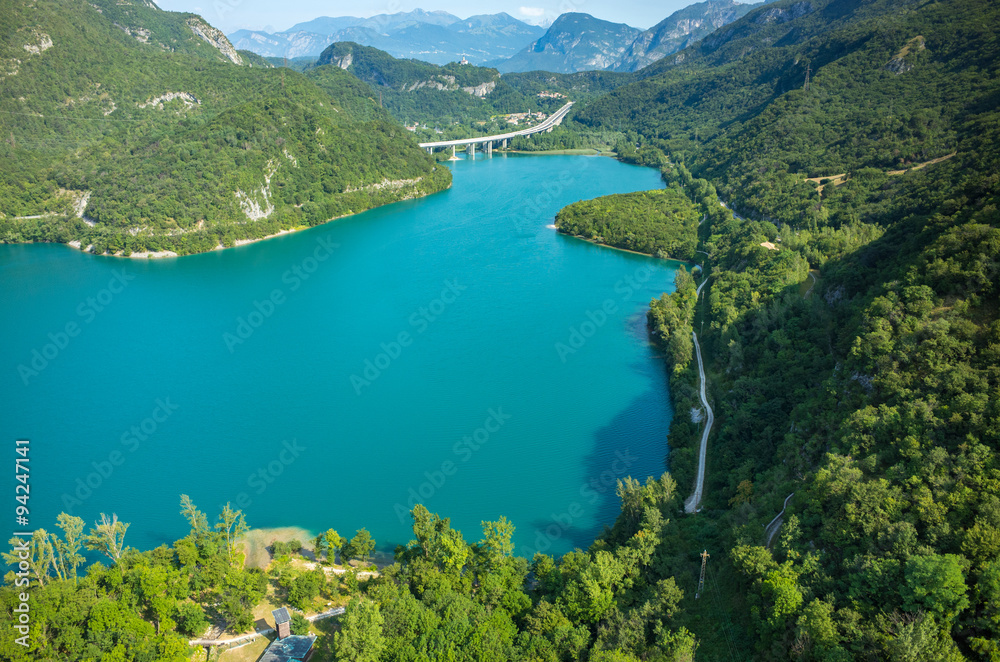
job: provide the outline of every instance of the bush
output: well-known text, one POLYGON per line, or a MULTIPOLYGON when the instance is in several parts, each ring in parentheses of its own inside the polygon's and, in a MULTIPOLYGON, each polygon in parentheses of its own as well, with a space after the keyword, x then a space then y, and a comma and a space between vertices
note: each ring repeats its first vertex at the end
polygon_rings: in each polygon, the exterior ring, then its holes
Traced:
POLYGON ((293 612, 291 616, 291 623, 290 627, 292 635, 308 635, 310 623, 303 615, 297 612, 293 612))
POLYGON ((197 636, 203 633, 208 626, 208 621, 201 606, 197 604, 189 602, 184 602, 177 606, 176 612, 177 629, 183 633, 192 636, 197 636))
POLYGON ((291 554, 298 553, 302 548, 302 542, 296 539, 287 542, 275 541, 272 546, 273 555, 277 556, 285 554, 291 554))

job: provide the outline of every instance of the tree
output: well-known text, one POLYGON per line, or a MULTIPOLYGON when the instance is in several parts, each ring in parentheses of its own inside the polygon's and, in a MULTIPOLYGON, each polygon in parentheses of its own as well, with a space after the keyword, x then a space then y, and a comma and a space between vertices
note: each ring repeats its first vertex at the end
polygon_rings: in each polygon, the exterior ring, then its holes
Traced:
POLYGON ((113 563, 117 564, 125 552, 124 539, 129 523, 119 522, 116 513, 110 519, 105 513, 101 513, 101 521, 95 523, 95 527, 91 529, 85 540, 85 548, 99 551, 109 557, 113 563))
POLYGON ((308 635, 309 631, 310 623, 307 618, 298 612, 292 612, 291 619, 290 630, 293 635, 308 635))
POLYGON ((229 563, 234 566, 236 558, 236 547, 238 539, 249 530, 242 511, 232 509, 228 501, 219 517, 220 521, 214 527, 222 533, 228 555, 229 563))
POLYGON ((176 605, 175 619, 177 623, 178 630, 192 637, 196 637, 203 633, 208 626, 208 622, 203 609, 200 605, 192 602, 182 602, 176 605))
POLYGON ((191 534, 197 536, 208 531, 208 526, 207 517, 204 513, 197 509, 188 495, 182 493, 181 498, 181 513, 188 521, 191 527, 191 534))
POLYGON ((682 627, 677 631, 673 632, 658 625, 656 629, 656 644, 663 651, 667 662, 694 662, 698 644, 693 633, 682 627))
POLYGON ((320 532, 313 540, 313 551, 316 561, 319 562, 322 560, 321 558, 327 546, 327 540, 324 532, 320 532))
POLYGON ((367 529, 363 528, 358 530, 355 536, 342 550, 342 555, 346 561, 355 558, 360 559, 363 563, 367 563, 371 553, 375 547, 375 543, 367 529))
POLYGON ((298 576, 293 580, 289 593, 289 602, 294 606, 300 609, 306 609, 311 601, 318 596, 326 582, 326 577, 324 572, 320 567, 312 571, 304 573, 298 576))
POLYGON ((220 611, 232 630, 236 632, 241 632, 251 628, 253 624, 252 608, 258 604, 266 594, 267 582, 266 576, 258 570, 246 570, 230 567, 217 594, 220 602, 220 611))
POLYGON ((56 534, 51 534, 52 543, 56 553, 55 566, 59 577, 63 579, 73 578, 74 583, 77 579, 77 568, 85 559, 79 552, 83 544, 83 532, 85 524, 82 518, 72 516, 61 512, 57 517, 57 526, 63 530, 63 536, 61 540, 56 534))
POLYGON ((515 528, 511 522, 502 516, 498 521, 482 521, 483 538, 479 543, 480 548, 484 551, 489 567, 494 568, 513 553, 513 546, 512 538, 515 528))
POLYGON ((20 562, 26 562, 39 585, 44 586, 49 574, 50 569, 54 563, 54 554, 51 541, 44 529, 37 529, 27 541, 26 557, 22 556, 21 548, 22 540, 15 536, 8 541, 12 548, 12 553, 2 553, 4 562, 17 568, 20 562))
POLYGON ((328 529, 324 534, 326 542, 327 554, 327 562, 333 565, 336 561, 336 552, 341 549, 345 541, 334 529, 328 529))
POLYGON ((940 621, 950 624, 969 604, 963 569, 963 558, 956 555, 950 554, 941 555, 931 554, 911 557, 906 563, 906 587, 902 590, 905 610, 913 612, 923 610, 934 614, 940 621))
POLYGON ((354 599, 349 603, 341 622, 341 630, 334 635, 334 648, 337 660, 343 660, 347 662, 378 662, 387 643, 383 632, 384 619, 377 604, 371 601, 354 599))

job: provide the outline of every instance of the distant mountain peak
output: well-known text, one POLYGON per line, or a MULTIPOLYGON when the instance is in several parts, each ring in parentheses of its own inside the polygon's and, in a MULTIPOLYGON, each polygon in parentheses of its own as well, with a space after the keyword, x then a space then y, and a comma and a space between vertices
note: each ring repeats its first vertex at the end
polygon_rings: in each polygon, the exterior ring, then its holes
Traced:
POLYGON ((731 0, 709 0, 696 3, 675 12, 639 36, 629 47, 622 57, 612 68, 617 71, 636 71, 703 38, 725 25, 732 22, 746 14, 759 5, 738 3, 731 0))
POLYGON ((586 70, 605 69, 613 65, 641 32, 639 29, 623 24, 606 21, 581 12, 569 12, 559 16, 543 35, 509 60, 498 65, 501 72, 541 70, 564 73, 586 70))

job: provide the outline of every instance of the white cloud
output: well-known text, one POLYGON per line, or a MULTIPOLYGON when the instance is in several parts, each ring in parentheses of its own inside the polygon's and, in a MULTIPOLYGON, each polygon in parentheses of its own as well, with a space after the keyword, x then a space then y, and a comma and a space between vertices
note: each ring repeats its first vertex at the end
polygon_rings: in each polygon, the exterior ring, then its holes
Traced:
POLYGON ((538 18, 538 17, 542 17, 545 15, 545 11, 543 8, 531 7, 527 7, 523 6, 519 8, 519 12, 522 16, 538 18))

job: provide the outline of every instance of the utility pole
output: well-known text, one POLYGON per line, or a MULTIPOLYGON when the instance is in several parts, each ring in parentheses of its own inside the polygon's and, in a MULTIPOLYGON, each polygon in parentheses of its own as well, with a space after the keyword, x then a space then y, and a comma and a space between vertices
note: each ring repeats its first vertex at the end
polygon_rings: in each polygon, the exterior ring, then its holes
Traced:
POLYGON ((701 554, 702 562, 700 576, 695 598, 698 599, 704 587, 705 576, 707 560, 710 556, 705 549, 701 554))

